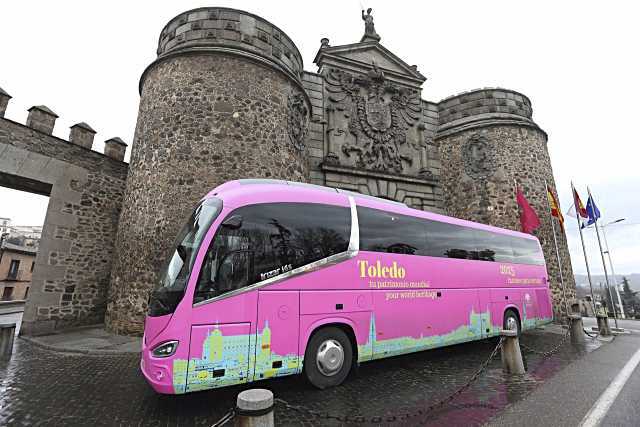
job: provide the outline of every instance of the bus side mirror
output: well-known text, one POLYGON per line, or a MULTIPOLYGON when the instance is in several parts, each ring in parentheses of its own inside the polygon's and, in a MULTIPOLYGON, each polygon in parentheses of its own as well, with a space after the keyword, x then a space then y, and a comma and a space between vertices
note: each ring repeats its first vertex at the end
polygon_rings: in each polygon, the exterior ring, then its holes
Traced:
POLYGON ((232 216, 226 219, 222 222, 222 226, 231 229, 238 229, 242 226, 243 220, 242 216, 240 215, 232 215, 232 216))

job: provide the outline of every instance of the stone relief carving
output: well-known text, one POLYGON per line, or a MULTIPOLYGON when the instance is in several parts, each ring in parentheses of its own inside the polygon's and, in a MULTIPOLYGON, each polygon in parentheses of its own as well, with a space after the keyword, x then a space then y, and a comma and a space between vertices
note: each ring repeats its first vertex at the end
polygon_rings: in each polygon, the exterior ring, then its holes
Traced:
POLYGON ((473 133, 469 138, 462 148, 463 163, 465 172, 473 179, 482 180, 486 179, 494 173, 496 169, 496 161, 494 152, 488 139, 483 133, 473 133))
POLYGON ((300 152, 304 151, 305 147, 305 138, 308 131, 309 119, 309 114, 303 95, 297 93, 295 94, 289 94, 287 101, 288 108, 287 127, 287 132, 294 147, 300 152))
POLYGON ((328 152, 324 163, 336 164, 343 160, 355 159, 354 167, 392 173, 407 173, 407 167, 413 166, 414 159, 423 159, 417 152, 423 148, 416 146, 416 141, 422 141, 423 128, 418 128, 422 113, 421 97, 418 90, 398 86, 389 81, 374 62, 372 68, 365 74, 354 74, 338 69, 329 69, 325 77, 328 100, 327 110, 328 120, 328 152))

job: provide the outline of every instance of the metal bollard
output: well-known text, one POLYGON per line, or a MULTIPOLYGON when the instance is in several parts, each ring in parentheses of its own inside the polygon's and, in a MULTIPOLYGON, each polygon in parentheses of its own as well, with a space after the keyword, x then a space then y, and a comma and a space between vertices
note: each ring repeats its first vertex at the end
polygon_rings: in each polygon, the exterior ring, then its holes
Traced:
POLYGON ((0 359, 5 360, 11 357, 16 327, 16 323, 5 323, 0 325, 0 359))
POLYGON ((597 321, 599 333, 602 336, 611 336, 611 331, 608 322, 608 317, 605 315, 600 315, 600 314, 595 317, 597 317, 597 321))
POLYGON ((581 315, 575 314, 569 315, 570 326, 571 342, 577 344, 585 342, 583 324, 581 315))
POLYGON ((524 374, 525 370, 517 334, 517 331, 507 330, 502 330, 500 334, 503 340, 501 351, 501 356, 503 368, 505 372, 515 374, 524 374))
POLYGON ((273 411, 274 397, 271 391, 264 389, 252 389, 241 392, 237 397, 236 418, 236 427, 274 427, 274 415, 273 411))

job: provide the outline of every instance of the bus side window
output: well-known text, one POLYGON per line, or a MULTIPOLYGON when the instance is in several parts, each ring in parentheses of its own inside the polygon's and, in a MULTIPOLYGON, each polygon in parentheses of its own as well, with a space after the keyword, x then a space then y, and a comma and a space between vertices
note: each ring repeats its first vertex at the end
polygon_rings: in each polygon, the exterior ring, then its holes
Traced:
POLYGON ((218 296, 227 292, 250 284, 250 275, 252 264, 252 254, 248 252, 249 240, 247 232, 238 227, 221 227, 209 247, 202 265, 194 297, 194 302, 200 302, 218 296))
MULTIPOLYGON (((474 230, 470 228, 453 224, 430 220, 423 220, 426 227, 427 239, 427 248, 424 255, 438 257, 479 260, 479 253, 477 245, 475 243, 474 230)), ((494 255, 488 251, 482 254, 485 258, 490 258, 494 255)))
POLYGON ((392 253, 412 255, 424 255, 426 243, 425 223, 418 218, 370 208, 358 206, 357 210, 360 233, 360 250, 367 251, 392 253))
POLYGON ((240 207, 231 213, 223 223, 228 225, 219 228, 209 248, 200 272, 194 301, 199 302, 279 275, 296 268, 347 250, 349 242, 351 224, 350 209, 346 207, 307 203, 292 203, 284 202, 257 204, 240 207))
POLYGON ((250 276, 250 265, 251 251, 235 251, 227 254, 221 261, 216 273, 214 281, 218 292, 223 293, 244 287, 249 284, 250 276))

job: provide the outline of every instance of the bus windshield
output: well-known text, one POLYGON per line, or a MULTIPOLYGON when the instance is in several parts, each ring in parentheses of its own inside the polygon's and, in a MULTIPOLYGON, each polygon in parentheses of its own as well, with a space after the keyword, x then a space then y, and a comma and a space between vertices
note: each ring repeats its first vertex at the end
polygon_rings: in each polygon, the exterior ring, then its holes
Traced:
POLYGON ((222 201, 213 197, 202 201, 195 209, 179 234, 173 247, 173 251, 163 269, 150 298, 148 312, 149 316, 159 316, 173 313, 184 294, 198 250, 206 233, 222 209, 222 201))

